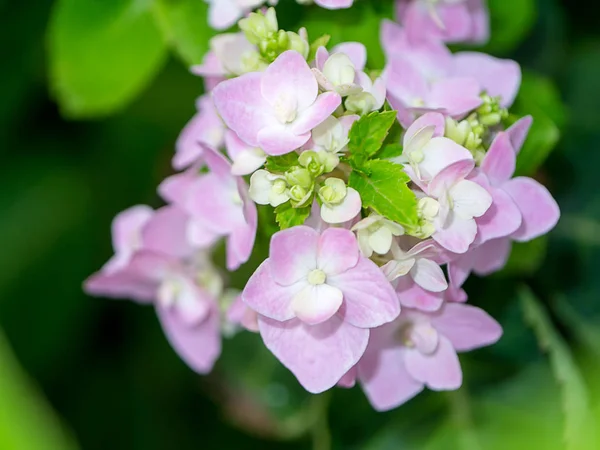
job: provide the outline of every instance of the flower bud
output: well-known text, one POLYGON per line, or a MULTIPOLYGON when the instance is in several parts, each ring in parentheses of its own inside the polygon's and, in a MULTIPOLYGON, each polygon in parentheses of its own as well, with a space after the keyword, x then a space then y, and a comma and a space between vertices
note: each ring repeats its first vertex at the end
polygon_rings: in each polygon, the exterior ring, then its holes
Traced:
POLYGON ((290 50, 294 50, 301 54, 305 58, 307 58, 310 50, 310 44, 298 34, 293 32, 287 32, 288 42, 287 48, 290 50))
POLYGON ((325 185, 320 188, 319 193, 319 197, 325 204, 330 205, 335 205, 341 203, 345 198, 347 194, 347 189, 346 185, 344 181, 338 178, 329 178, 325 181, 325 185))
POLYGON ((361 116, 367 114, 373 109, 376 104, 376 100, 374 96, 367 92, 359 92, 361 93, 349 95, 346 100, 345 103, 346 108, 349 112, 361 115, 361 116))
POLYGON ((274 8, 269 8, 264 14, 260 13, 250 13, 248 17, 241 19, 238 23, 239 27, 244 33, 249 42, 258 46, 263 40, 269 39, 270 35, 278 31, 278 24, 276 14, 274 8))
POLYGON ((285 177, 288 183, 293 186, 299 186, 305 189, 309 189, 313 183, 313 177, 308 169, 300 167, 294 167, 285 172, 285 177))
POLYGON ((300 165, 306 168, 310 172, 313 177, 317 177, 324 172, 324 167, 321 161, 317 152, 311 151, 305 151, 300 155, 299 160, 300 165))

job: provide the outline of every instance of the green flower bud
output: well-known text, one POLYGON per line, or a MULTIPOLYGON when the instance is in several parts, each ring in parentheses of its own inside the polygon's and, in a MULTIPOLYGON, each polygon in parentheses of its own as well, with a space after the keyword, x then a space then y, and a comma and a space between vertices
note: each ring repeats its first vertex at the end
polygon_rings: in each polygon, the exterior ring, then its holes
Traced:
POLYGON ((324 173, 328 173, 334 170, 338 166, 340 161, 338 156, 333 153, 324 151, 322 152, 318 152, 319 159, 324 169, 324 173))
POLYGON ((347 194, 347 189, 346 185, 344 181, 338 178, 329 178, 325 180, 325 185, 319 189, 319 197, 325 204, 329 205, 333 205, 340 204, 345 198, 347 194))
POLYGON ((294 185, 290 190, 289 195, 290 193, 290 199, 295 202, 298 202, 303 200, 306 196, 308 191, 304 188, 298 185, 294 185))
POLYGON ((243 53, 241 63, 241 68, 244 73, 260 71, 264 70, 268 65, 262 58, 258 52, 254 51, 243 53))
POLYGON ((299 186, 305 189, 309 189, 313 183, 313 177, 308 169, 300 167, 294 167, 285 172, 285 177, 290 186, 299 186))
POLYGON ((274 194, 279 195, 284 193, 288 186, 285 180, 284 180, 280 178, 274 181, 271 190, 274 194))
POLYGON ((376 104, 376 100, 373 95, 367 92, 361 92, 357 94, 353 94, 348 96, 345 102, 346 109, 350 112, 361 115, 361 116, 366 114, 370 112, 376 104))
POLYGON ((310 50, 310 46, 308 42, 302 38, 299 34, 292 32, 287 32, 288 42, 287 49, 296 51, 302 55, 306 59, 308 56, 310 50))
POLYGON ((269 8, 265 14, 259 13, 250 13, 249 16, 239 21, 238 25, 245 35, 249 42, 256 45, 260 45, 260 42, 269 38, 271 34, 278 32, 278 24, 276 14, 274 8, 269 8))
POLYGON ((319 156, 317 152, 311 151, 304 151, 300 156, 298 160, 301 166, 305 167, 311 174, 315 178, 321 175, 324 171, 324 167, 319 156))

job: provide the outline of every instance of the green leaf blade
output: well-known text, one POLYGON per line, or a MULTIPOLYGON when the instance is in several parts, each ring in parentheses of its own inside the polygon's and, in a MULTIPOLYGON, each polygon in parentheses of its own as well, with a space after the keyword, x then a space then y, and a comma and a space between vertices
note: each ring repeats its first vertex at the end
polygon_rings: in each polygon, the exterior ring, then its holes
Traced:
POLYGON ((348 145, 350 151, 351 159, 355 161, 358 168, 368 159, 374 156, 381 148, 385 139, 396 120, 397 111, 386 111, 384 112, 374 112, 362 117, 354 123, 350 131, 349 136, 350 141, 348 145))
POLYGON ((265 166, 265 169, 270 172, 279 173, 283 173, 292 168, 293 167, 298 165, 298 154, 294 152, 293 152, 279 156, 268 156, 265 166))
POLYGON ((167 45, 162 32, 157 25, 152 10, 152 2, 143 2, 131 0, 112 1, 80 0, 59 0, 54 6, 49 29, 49 52, 51 88, 65 116, 76 118, 88 118, 106 116, 126 106, 147 86, 163 65, 168 55, 167 45))
POLYGON ((311 208, 309 207, 297 208, 293 208, 289 201, 275 208, 276 220, 281 230, 290 228, 304 224, 304 223, 310 214, 311 208))
POLYGON ((410 179, 401 166, 390 161, 378 160, 367 161, 366 167, 367 172, 352 171, 348 185, 358 191, 361 197, 364 207, 371 208, 381 215, 408 228, 413 228, 418 225, 417 202, 415 194, 406 186, 410 179))

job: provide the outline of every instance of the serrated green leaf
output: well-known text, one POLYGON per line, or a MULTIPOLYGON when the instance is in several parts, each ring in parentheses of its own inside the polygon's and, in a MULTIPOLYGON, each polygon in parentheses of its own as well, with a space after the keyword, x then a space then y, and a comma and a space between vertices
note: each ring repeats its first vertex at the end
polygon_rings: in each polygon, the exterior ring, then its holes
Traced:
POLYGON ((275 208, 276 220, 281 230, 286 229, 303 224, 310 214, 311 208, 309 207, 297 208, 293 208, 289 201, 275 208))
POLYGON ((390 159, 395 158, 402 155, 403 151, 403 146, 399 144, 388 144, 383 147, 380 152, 376 154, 377 159, 390 159))
POLYGON ((348 146, 350 154, 350 161, 354 163, 357 168, 363 165, 365 161, 373 156, 380 150, 387 135, 396 120, 397 111, 386 111, 381 113, 376 111, 362 117, 352 125, 349 135, 349 142, 348 146))
POLYGON ((51 87, 63 114, 72 117, 95 117, 108 115, 127 105, 146 87, 165 62, 168 53, 165 39, 155 22, 151 8, 152 2, 131 0, 113 1, 81 0, 60 0, 55 3, 49 27, 49 52, 51 87))
POLYGON ((594 418, 589 403, 589 394, 582 375, 566 343, 554 328, 552 322, 547 313, 538 300, 529 289, 523 288, 520 293, 520 298, 525 318, 533 329, 538 339, 541 348, 548 353, 554 375, 562 390, 562 396, 563 410, 565 422, 564 435, 567 450, 592 450, 597 448, 596 443, 594 418))
POLYGON ((365 163, 366 172, 352 171, 349 180, 349 185, 360 193, 363 207, 371 208, 381 215, 408 228, 416 227, 418 223, 416 195, 406 186, 410 179, 401 166, 390 161, 378 160, 372 160, 365 163))
POLYGON ((189 66, 201 63, 203 58, 209 47, 209 39, 216 34, 207 23, 208 5, 205 1, 189 0, 160 0, 155 3, 155 16, 160 27, 169 43, 185 64, 189 66))
POLYGON ((281 173, 285 172, 291 168, 298 165, 298 155, 295 151, 287 154, 279 156, 268 156, 265 166, 265 169, 271 172, 277 173, 281 173))

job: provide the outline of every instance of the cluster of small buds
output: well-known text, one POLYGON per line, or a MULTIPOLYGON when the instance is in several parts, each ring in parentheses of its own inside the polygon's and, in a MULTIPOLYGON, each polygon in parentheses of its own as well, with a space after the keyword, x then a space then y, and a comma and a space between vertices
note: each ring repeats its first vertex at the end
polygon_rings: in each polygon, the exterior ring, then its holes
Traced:
MULTIPOLYGON (((177 352, 196 372, 209 372, 220 353, 221 338, 241 329, 260 333, 265 345, 296 377, 307 390, 316 394, 337 386, 351 387, 358 381, 375 409, 386 410, 400 405, 424 389, 451 390, 461 386, 462 374, 457 353, 489 345, 501 338, 501 326, 483 310, 466 304, 468 294, 461 288, 470 274, 487 275, 506 265, 512 241, 528 241, 552 230, 561 213, 547 189, 531 178, 513 177, 517 158, 532 121, 527 116, 508 126, 508 111, 520 87, 520 69, 517 63, 474 52, 451 53, 444 42, 483 41, 487 35, 487 16, 481 0, 397 0, 399 23, 382 22, 382 43, 388 60, 384 71, 368 76, 366 47, 357 42, 345 42, 328 50, 326 36, 309 43, 306 29, 296 33, 280 30, 274 8, 252 13, 263 1, 215 0, 211 2, 211 22, 224 11, 239 20, 240 32, 216 36, 203 63, 191 71, 204 77, 207 93, 197 101, 198 111, 179 136, 172 167, 181 172, 164 180, 157 189, 168 205, 156 211, 141 205, 119 214, 113 224, 114 257, 85 283, 89 293, 154 304, 167 336, 177 352), (226 239, 226 270, 235 270, 250 259, 257 233, 269 228, 258 221, 257 205, 270 205, 280 230, 270 236, 269 254, 240 293, 225 289, 223 276, 210 262, 216 243, 226 239), (403 133, 400 142, 390 132, 394 127, 403 133)), ((329 8, 350 7, 353 1, 320 0, 315 2, 329 8)))

